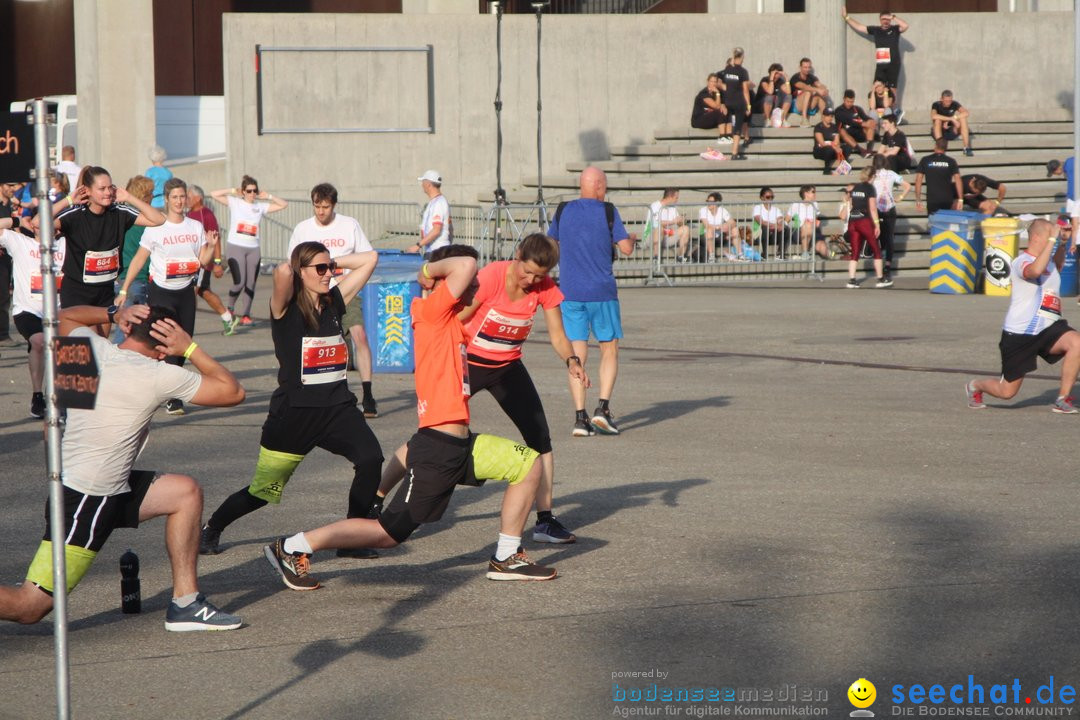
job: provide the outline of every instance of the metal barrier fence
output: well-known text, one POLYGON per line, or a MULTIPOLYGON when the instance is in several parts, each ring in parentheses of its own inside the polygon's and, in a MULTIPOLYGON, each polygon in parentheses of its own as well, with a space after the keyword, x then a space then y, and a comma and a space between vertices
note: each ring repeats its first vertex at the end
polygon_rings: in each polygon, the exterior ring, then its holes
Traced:
MULTIPOLYGON (((657 212, 648 204, 618 204, 618 210, 626 230, 640 239, 631 255, 616 254, 613 269, 620 284, 686 284, 738 280, 822 277, 824 259, 815 250, 827 252, 828 248, 809 208, 800 203, 768 204, 719 204, 715 206, 669 205, 657 212)), ((513 204, 497 206, 451 205, 454 241, 477 247, 482 263, 512 258, 518 244, 529 234, 547 227, 556 210, 555 206, 513 204)), ((417 242, 423 204, 410 202, 343 202, 338 203, 337 212, 357 218, 369 240, 378 249, 405 249, 417 242)), ((285 258, 294 225, 313 215, 308 198, 288 199, 288 208, 263 218, 261 228, 264 272, 285 258)), ((228 221, 227 207, 210 200, 225 233, 228 221)))

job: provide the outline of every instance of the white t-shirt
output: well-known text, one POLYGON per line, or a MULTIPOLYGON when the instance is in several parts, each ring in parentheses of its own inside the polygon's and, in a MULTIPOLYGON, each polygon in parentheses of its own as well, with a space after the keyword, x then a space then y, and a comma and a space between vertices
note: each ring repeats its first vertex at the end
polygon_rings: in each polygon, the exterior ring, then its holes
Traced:
POLYGON ((69 181, 69 192, 74 192, 77 186, 79 176, 81 172, 81 167, 72 161, 64 160, 57 164, 54 170, 66 175, 69 181))
POLYGON ((227 242, 240 247, 260 247, 260 223, 270 205, 269 201, 257 201, 253 203, 249 203, 240 198, 230 195, 227 200, 230 213, 230 228, 227 238, 227 242))
POLYGON ((303 242, 319 242, 326 246, 332 259, 353 253, 371 251, 373 248, 357 220, 351 217, 335 213, 333 220, 327 226, 320 225, 314 216, 297 224, 292 234, 287 251, 290 257, 296 246, 303 242))
POLYGON ((190 403, 201 385, 202 377, 199 373, 151 359, 131 350, 122 349, 87 328, 77 328, 70 336, 90 338, 100 377, 95 410, 69 409, 62 444, 63 469, 62 480, 65 486, 90 495, 109 496, 129 491, 128 476, 147 439, 151 418, 161 403, 173 397, 190 403))
MULTIPOLYGON (((650 206, 650 210, 654 227, 659 230, 664 223, 676 223, 679 215, 677 208, 671 205, 663 205, 661 201, 655 201, 650 206)), ((664 233, 670 235, 674 233, 674 228, 669 227, 663 229, 664 233)))
POLYGON ((774 204, 767 208, 762 204, 756 204, 753 209, 753 216, 760 219, 761 224, 770 223, 779 223, 782 217, 779 207, 774 204))
POLYGON ((879 212, 886 212, 895 207, 895 201, 893 197, 892 191, 894 187, 902 184, 903 180, 900 175, 893 171, 888 169, 880 169, 876 173, 872 182, 877 194, 877 204, 879 212))
POLYGON ((703 225, 715 227, 721 226, 731 220, 730 214, 724 207, 717 206, 715 213, 711 212, 707 206, 699 209, 699 220, 703 225))
POLYGON ((812 202, 799 201, 791 204, 787 212, 786 216, 791 217, 791 222, 794 227, 800 227, 804 224, 809 223, 815 223, 819 214, 818 206, 816 202, 812 202))
POLYGON ((146 228, 142 235, 139 245, 150 252, 150 279, 159 287, 170 290, 181 290, 191 285, 200 269, 198 258, 200 252, 207 243, 203 225, 193 218, 185 218, 179 223, 167 221, 160 226, 146 228))
MULTIPOLYGON (((12 314, 30 313, 39 317, 43 317, 43 279, 41 273, 41 260, 40 245, 37 239, 15 231, 5 229, 0 232, 0 247, 4 248, 13 260, 14 288, 12 307, 12 314)), ((53 252, 54 270, 57 276, 57 289, 59 290, 62 280, 62 267, 67 243, 62 236, 54 240, 53 252)))
POLYGON ((429 253, 441 247, 451 244, 452 238, 450 207, 444 195, 440 194, 430 200, 424 210, 420 226, 422 238, 430 233, 437 222, 442 224, 440 233, 434 241, 424 248, 425 253, 429 253))
POLYGON ((1013 260, 1011 268, 1011 296, 1010 305, 1002 328, 1007 332, 1028 335, 1036 335, 1061 318, 1060 276, 1052 258, 1041 276, 1034 280, 1024 278, 1023 269, 1037 260, 1034 256, 1024 250, 1013 260))

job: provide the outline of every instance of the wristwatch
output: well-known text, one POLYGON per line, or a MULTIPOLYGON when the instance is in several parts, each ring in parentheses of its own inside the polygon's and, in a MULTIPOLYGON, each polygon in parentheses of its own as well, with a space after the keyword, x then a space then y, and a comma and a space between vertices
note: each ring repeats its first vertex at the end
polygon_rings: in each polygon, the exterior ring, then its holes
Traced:
POLYGON ((108 307, 107 309, 108 323, 114 323, 114 317, 120 309, 120 307, 114 304, 108 307))

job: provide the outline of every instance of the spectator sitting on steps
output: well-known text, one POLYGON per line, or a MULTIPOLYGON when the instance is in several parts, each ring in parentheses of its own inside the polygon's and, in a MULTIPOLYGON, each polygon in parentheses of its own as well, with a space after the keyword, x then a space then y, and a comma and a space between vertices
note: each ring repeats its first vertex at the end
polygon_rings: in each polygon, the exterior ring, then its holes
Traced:
POLYGON ((954 140, 958 137, 962 138, 964 155, 969 157, 973 155, 970 143, 968 118, 970 113, 959 102, 955 101, 951 90, 944 90, 941 95, 941 99, 933 104, 930 113, 932 124, 931 133, 935 140, 944 137, 948 140, 954 140))
POLYGON ((675 206, 678 202, 679 196, 679 190, 675 188, 666 188, 664 192, 662 199, 651 204, 650 209, 650 222, 652 226, 653 242, 653 257, 660 257, 663 249, 669 247, 673 244, 677 244, 677 262, 688 262, 689 227, 685 224, 685 218, 680 214, 675 206))

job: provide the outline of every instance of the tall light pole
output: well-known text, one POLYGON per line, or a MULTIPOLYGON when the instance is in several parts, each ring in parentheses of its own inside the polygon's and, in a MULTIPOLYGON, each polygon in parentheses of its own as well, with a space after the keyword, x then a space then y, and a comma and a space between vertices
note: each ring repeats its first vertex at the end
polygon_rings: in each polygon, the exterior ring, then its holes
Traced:
POLYGON ((543 194, 542 163, 542 97, 541 93, 542 81, 542 13, 550 4, 550 0, 535 0, 529 3, 535 12, 537 21, 537 62, 536 66, 537 82, 537 166, 538 190, 536 203, 539 207, 540 226, 543 231, 546 227, 547 221, 546 207, 543 194))

